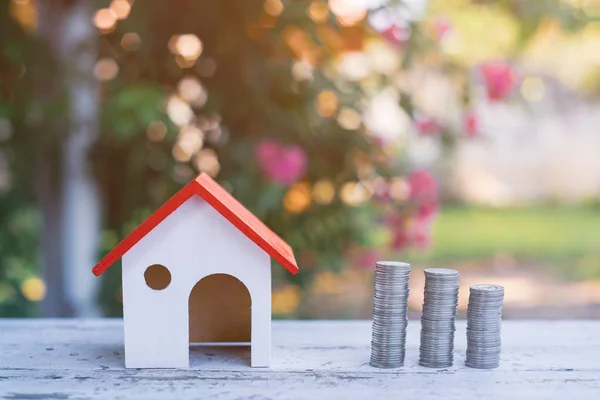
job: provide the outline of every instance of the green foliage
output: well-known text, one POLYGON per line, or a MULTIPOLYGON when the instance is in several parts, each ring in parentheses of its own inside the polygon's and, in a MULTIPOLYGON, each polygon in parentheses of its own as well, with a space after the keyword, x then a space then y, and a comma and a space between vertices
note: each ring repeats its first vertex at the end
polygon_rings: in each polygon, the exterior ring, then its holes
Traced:
POLYGON ((138 84, 123 87, 106 101, 103 106, 103 112, 101 119, 104 123, 102 127, 103 131, 113 135, 114 141, 123 142, 131 140, 133 136, 145 131, 150 123, 159 120, 166 120, 164 112, 160 110, 160 106, 165 100, 165 90, 156 85, 150 84, 138 84))
MULTIPOLYGON (((593 207, 536 206, 536 207, 494 209, 494 208, 460 207, 450 207, 443 209, 435 224, 434 235, 434 244, 430 252, 426 254, 411 253, 411 258, 430 261, 488 259, 498 254, 506 254, 527 259, 537 259, 555 261, 573 261, 600 257, 600 252, 596 233, 600 228, 600 209, 593 207)), ((576 269, 575 264, 566 269, 576 269)))

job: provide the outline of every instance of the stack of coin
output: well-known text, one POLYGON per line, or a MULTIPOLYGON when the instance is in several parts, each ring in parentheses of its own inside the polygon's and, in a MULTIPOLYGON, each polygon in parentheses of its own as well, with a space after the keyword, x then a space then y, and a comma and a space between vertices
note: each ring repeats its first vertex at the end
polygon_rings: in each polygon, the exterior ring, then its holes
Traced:
POLYGON ((456 270, 437 268, 425 269, 425 281, 424 300, 421 325, 420 365, 435 368, 443 368, 452 366, 453 362, 455 323, 459 289, 459 274, 456 270))
POLYGON ((407 315, 408 311, 409 279, 411 268, 410 264, 400 262, 382 261, 376 263, 374 290, 372 346, 370 365, 379 368, 395 368, 403 365, 405 357, 406 331, 408 320, 407 315))
POLYGON ((466 366, 473 368, 486 369, 498 368, 501 348, 501 317, 504 294, 504 289, 502 286, 486 284, 470 286, 470 294, 467 312, 467 339, 466 366))

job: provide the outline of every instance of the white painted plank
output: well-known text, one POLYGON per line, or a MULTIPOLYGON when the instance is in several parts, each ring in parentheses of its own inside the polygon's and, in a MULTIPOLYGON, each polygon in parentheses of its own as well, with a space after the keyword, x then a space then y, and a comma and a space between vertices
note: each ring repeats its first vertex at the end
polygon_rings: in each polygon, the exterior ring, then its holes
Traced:
POLYGON ((252 369, 249 365, 250 350, 244 347, 226 348, 194 347, 191 352, 191 368, 179 370, 125 370, 123 362, 123 333, 121 320, 0 320, 0 396, 12 399, 93 399, 116 398, 139 399, 171 399, 214 398, 221 399, 254 398, 291 399, 388 397, 458 399, 481 398, 559 398, 570 396, 581 398, 600 398, 600 324, 594 321, 505 321, 503 327, 503 353, 500 367, 492 371, 480 371, 463 367, 466 342, 464 320, 457 324, 455 364, 452 368, 437 370, 418 366, 419 321, 409 323, 406 367, 390 370, 375 369, 369 366, 371 325, 369 321, 274 321, 273 326, 273 359, 271 369, 252 369))

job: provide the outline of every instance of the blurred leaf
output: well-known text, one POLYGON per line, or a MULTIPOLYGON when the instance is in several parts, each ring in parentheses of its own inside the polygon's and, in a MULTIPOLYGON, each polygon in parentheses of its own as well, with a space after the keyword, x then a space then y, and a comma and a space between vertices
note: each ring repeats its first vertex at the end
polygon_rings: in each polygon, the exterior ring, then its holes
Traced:
POLYGON ((165 119, 165 114, 159 107, 165 101, 166 91, 159 86, 152 84, 142 84, 144 85, 125 86, 104 104, 102 120, 106 131, 113 135, 116 140, 123 141, 129 140, 135 135, 141 132, 145 132, 146 129, 151 122, 165 119))

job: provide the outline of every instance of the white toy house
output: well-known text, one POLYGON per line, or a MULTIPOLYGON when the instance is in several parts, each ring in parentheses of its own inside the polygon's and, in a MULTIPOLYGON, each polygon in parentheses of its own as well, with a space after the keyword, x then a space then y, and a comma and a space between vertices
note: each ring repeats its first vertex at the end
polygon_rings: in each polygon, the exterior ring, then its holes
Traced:
POLYGON ((122 256, 122 268, 125 362, 126 368, 172 368, 189 366, 189 344, 195 342, 251 342, 251 366, 267 368, 270 364, 271 342, 271 256, 294 275, 298 268, 291 248, 206 174, 201 174, 179 191, 110 252, 94 267, 93 272, 97 277, 122 256))

